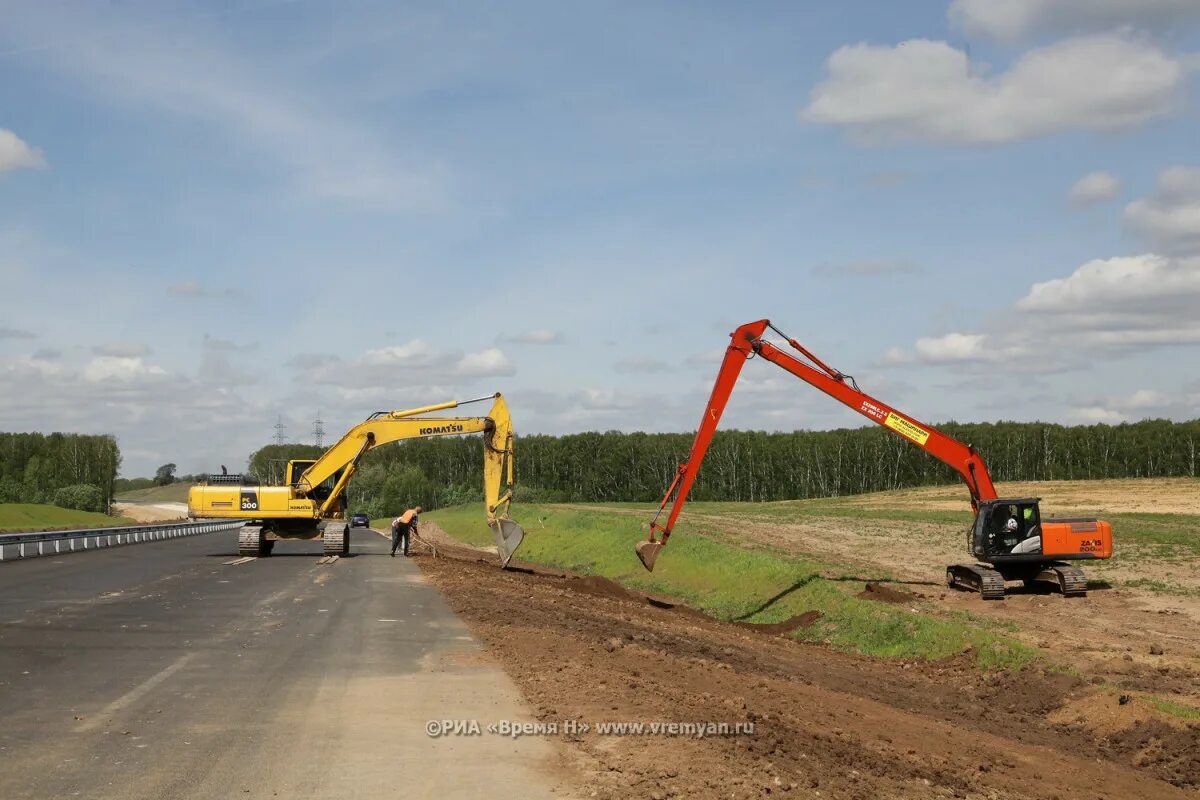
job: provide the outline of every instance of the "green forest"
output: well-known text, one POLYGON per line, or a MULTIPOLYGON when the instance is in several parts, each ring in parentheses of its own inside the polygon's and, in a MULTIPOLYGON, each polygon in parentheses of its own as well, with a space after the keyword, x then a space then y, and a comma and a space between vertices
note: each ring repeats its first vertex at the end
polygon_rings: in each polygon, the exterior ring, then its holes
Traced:
MULTIPOLYGON (((691 496, 696 500, 765 501, 835 496, 957 482, 957 474, 901 437, 879 427, 782 433, 731 430, 717 432, 691 496)), ((1197 476, 1197 446, 1200 442, 1200 419, 1181 423, 1153 420, 1129 424, 1074 426, 1012 422, 939 425, 940 430, 975 447, 984 455, 995 481, 1197 476)), ((693 434, 604 433, 520 436, 516 444, 516 479, 519 501, 658 501, 691 446, 693 434)), ((349 487, 350 509, 384 517, 416 503, 432 508, 481 499, 482 443, 478 436, 407 441, 370 452, 349 487)), ((287 458, 314 458, 320 451, 310 445, 272 445, 251 456, 251 472, 265 481, 282 474, 281 465, 287 458)))
POLYGON ((110 435, 88 435, 69 433, 0 433, 0 503, 19 503, 50 504, 83 511, 108 512, 121 460, 120 450, 114 437, 110 435))

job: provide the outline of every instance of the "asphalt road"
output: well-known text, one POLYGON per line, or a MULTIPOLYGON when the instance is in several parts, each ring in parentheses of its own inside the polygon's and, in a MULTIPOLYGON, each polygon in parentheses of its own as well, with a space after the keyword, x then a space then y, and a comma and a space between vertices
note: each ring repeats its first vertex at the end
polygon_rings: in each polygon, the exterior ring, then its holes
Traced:
POLYGON ((236 531, 0 565, 0 798, 316 798, 449 797, 538 798, 564 791, 549 776, 554 751, 546 740, 487 735, 430 739, 424 729, 429 719, 530 720, 510 679, 493 663, 410 560, 387 557, 387 541, 370 531, 355 531, 352 556, 321 567, 318 542, 280 542, 273 557, 236 565, 236 531))

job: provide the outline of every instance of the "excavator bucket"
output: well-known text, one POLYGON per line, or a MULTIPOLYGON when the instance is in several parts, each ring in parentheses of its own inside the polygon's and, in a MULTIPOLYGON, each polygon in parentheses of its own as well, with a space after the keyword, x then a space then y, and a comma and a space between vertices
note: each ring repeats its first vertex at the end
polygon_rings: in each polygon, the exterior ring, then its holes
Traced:
POLYGON ((506 567, 523 540, 524 532, 521 526, 512 519, 505 518, 491 519, 488 523, 492 530, 502 568, 506 567))
POLYGON ((638 557, 647 571, 653 571, 654 564, 663 546, 663 542, 649 540, 639 542, 634 548, 638 557))

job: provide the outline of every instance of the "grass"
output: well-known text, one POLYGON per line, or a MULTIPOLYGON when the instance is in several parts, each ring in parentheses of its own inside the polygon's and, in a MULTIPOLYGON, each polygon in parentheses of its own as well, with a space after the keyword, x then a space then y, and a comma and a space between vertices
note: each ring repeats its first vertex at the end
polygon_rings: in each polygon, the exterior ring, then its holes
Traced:
POLYGON ((1126 513, 1103 515, 1113 525, 1114 547, 1115 551, 1123 544, 1133 544, 1146 548, 1152 556, 1169 559, 1180 557, 1190 559, 1200 555, 1200 515, 1169 513, 1126 513))
MULTIPOLYGON (((964 616, 949 618, 854 597, 863 587, 862 582, 832 580, 824 576, 837 572, 828 565, 763 548, 750 549, 695 533, 674 538, 657 563, 655 573, 644 572, 632 549, 644 535, 638 518, 623 514, 526 504, 517 516, 527 534, 518 556, 525 561, 609 578, 629 587, 677 597, 720 619, 765 623, 778 622, 809 610, 819 610, 823 616, 810 628, 797 630, 797 637, 828 642, 834 648, 880 657, 947 658, 971 649, 981 668, 1018 668, 1035 658, 1035 651, 964 616)), ((479 504, 437 510, 424 515, 456 538, 474 545, 490 545, 492 537, 479 504)))
POLYGON ((191 484, 185 483, 174 483, 163 486, 157 486, 134 490, 117 495, 114 499, 119 502, 166 502, 187 503, 188 494, 191 484))
POLYGON ((750 518, 755 517, 788 522, 801 523, 807 520, 824 518, 859 519, 950 524, 965 526, 970 523, 971 515, 964 499, 964 511, 914 509, 910 508, 872 508, 854 504, 846 498, 822 498, 822 499, 765 503, 701 502, 688 504, 687 510, 693 514, 704 514, 750 518))
POLYGON ((124 517, 109 516, 101 513, 79 511, 41 504, 0 504, 0 532, 31 531, 54 529, 92 528, 135 524, 134 520, 124 517))
POLYGON ((1122 586, 1145 589, 1152 592, 1180 596, 1200 596, 1200 590, 1184 586, 1177 583, 1148 578, 1138 578, 1121 582, 1122 586))
POLYGON ((1149 698, 1151 704, 1155 709, 1175 717, 1187 720, 1200 720, 1200 709, 1192 706, 1183 704, 1165 698, 1153 697, 1149 698))

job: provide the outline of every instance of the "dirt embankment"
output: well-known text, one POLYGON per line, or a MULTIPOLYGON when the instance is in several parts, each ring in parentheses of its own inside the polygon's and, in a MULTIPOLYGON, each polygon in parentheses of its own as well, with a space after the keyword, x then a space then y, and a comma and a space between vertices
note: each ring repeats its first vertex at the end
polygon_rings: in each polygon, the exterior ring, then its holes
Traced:
MULTIPOLYGON (((452 548, 446 558, 418 557, 422 569, 504 665, 543 722, 577 720, 591 724, 593 731, 563 738, 564 754, 583 797, 734 797, 933 798, 1185 798, 1200 787, 1200 726, 1169 724, 1119 701, 1081 678, 1034 669, 1018 674, 982 674, 968 655, 943 663, 871 660, 792 640, 779 632, 715 621, 658 597, 650 599, 606 581, 534 569, 500 571, 490 559, 452 548), (715 736, 599 735, 593 726, 603 721, 754 723, 754 734, 715 736), (1100 708, 1114 720, 1101 725, 1100 708)), ((879 585, 873 593, 885 595, 900 591, 879 585)), ((812 624, 805 614, 788 624, 812 624)))
POLYGON ((114 509, 117 514, 134 520, 138 522, 147 522, 182 521, 187 518, 187 505, 179 503, 145 503, 119 502, 114 504, 114 509))

